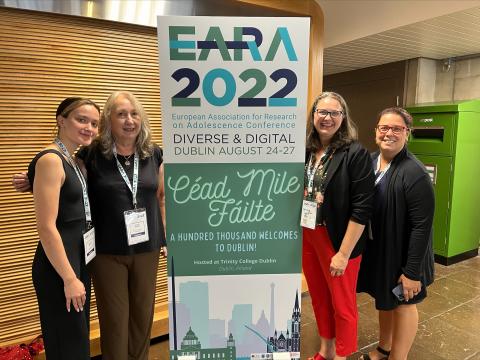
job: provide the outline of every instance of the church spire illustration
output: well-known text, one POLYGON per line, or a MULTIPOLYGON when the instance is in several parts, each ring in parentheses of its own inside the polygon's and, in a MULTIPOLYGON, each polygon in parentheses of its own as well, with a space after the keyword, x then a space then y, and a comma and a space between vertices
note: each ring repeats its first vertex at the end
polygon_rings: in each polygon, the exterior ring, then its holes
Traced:
POLYGON ((288 327, 285 335, 281 331, 279 336, 275 328, 274 333, 268 340, 267 345, 267 352, 300 352, 300 332, 301 314, 298 297, 298 289, 296 292, 294 308, 293 309, 291 321, 291 326, 289 330, 288 327))

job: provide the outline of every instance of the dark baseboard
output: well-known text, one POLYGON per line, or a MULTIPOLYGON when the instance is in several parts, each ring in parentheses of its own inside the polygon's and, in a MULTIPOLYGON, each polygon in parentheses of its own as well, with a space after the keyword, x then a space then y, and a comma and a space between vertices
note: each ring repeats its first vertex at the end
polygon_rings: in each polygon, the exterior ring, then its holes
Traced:
POLYGON ((440 255, 434 254, 435 262, 436 262, 442 265, 448 266, 468 259, 478 256, 478 249, 474 249, 451 257, 445 257, 440 255))

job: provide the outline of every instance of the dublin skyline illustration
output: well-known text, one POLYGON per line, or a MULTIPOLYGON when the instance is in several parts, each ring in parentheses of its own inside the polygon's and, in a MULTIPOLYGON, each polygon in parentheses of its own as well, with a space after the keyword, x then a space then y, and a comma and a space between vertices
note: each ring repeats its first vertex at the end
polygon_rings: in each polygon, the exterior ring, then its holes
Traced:
MULTIPOLYGON (((245 303, 231 303, 231 316, 220 318, 210 317, 210 304, 215 310, 215 302, 220 300, 215 296, 209 297, 209 287, 214 286, 215 281, 207 281, 189 280, 176 284, 182 277, 176 279, 172 257, 171 262, 171 297, 170 310, 172 315, 170 327, 172 331, 173 339, 171 346, 171 359, 175 360, 177 355, 196 355, 198 360, 203 353, 214 351, 216 359, 228 359, 234 352, 237 359, 250 358, 252 353, 291 352, 300 352, 300 327, 301 319, 298 295, 298 289, 296 290, 293 308, 291 316, 285 315, 285 304, 275 318, 276 310, 276 283, 267 281, 273 277, 269 274, 265 281, 270 289, 270 300, 269 319, 267 319, 264 308, 260 310, 260 315, 255 322, 253 316, 254 304, 258 310, 259 304, 245 303), (277 324, 285 324, 277 328, 277 324), (194 349, 189 345, 195 344, 194 349)), ((253 291, 258 295, 264 286, 258 284, 253 291)), ((213 293, 218 295, 218 289, 215 289, 213 293)), ((204 277, 210 280, 215 277, 204 277)))

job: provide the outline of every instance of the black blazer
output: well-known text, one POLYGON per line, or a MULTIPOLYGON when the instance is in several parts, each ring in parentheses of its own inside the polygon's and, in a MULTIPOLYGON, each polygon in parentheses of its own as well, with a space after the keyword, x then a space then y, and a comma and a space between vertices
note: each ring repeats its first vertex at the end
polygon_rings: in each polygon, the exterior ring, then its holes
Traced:
MULTIPOLYGON (((357 142, 354 142, 336 150, 327 171, 324 199, 322 206, 322 221, 326 224, 328 233, 333 246, 337 252, 340 248, 348 225, 349 219, 362 225, 366 225, 370 219, 373 210, 374 176, 373 168, 371 158, 369 152, 357 142)), ((352 251, 350 258, 354 258, 361 254, 363 250, 368 231, 364 231, 361 237, 352 251)), ((310 153, 307 153, 306 159, 309 159, 310 153)))

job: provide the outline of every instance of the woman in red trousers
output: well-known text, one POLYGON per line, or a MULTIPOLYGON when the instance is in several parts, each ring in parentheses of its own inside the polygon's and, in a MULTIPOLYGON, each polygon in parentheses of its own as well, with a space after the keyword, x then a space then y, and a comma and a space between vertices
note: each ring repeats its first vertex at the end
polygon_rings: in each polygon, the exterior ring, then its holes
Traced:
POLYGON ((338 94, 331 92, 324 92, 314 101, 307 127, 304 206, 302 214, 303 236, 303 270, 307 281, 321 341, 319 352, 313 356, 313 360, 331 359, 340 360, 357 351, 357 330, 358 316, 356 304, 356 286, 362 251, 366 237, 365 226, 370 218, 373 205, 374 177, 371 159, 368 151, 357 142, 356 126, 350 118, 345 100, 338 94))

